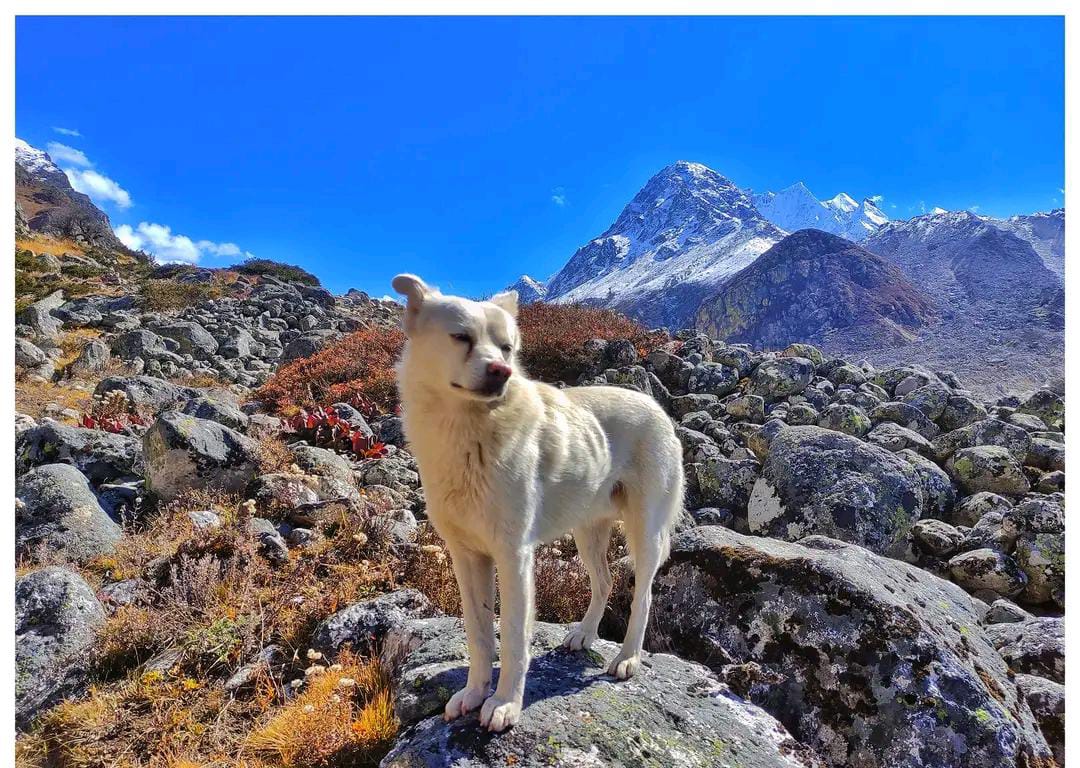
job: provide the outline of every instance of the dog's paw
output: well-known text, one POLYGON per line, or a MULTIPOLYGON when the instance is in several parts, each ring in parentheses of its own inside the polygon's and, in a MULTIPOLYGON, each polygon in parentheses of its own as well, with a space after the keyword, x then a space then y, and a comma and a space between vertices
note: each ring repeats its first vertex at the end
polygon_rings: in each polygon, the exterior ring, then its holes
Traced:
POLYGON ((516 701, 508 701, 497 696, 493 695, 484 702, 481 711, 479 720, 482 727, 486 727, 490 732, 500 732, 514 725, 519 721, 521 714, 521 703, 516 701))
POLYGON ((621 651, 608 667, 608 674, 620 680, 624 680, 631 677, 639 671, 641 664, 641 659, 639 654, 624 656, 621 651))
POLYGON ((563 648, 573 651, 586 650, 590 648, 598 636, 595 632, 590 633, 586 631, 579 625, 575 625, 567 634, 562 644, 563 648))
POLYGON ((444 720, 449 721, 466 714, 480 706, 484 701, 490 691, 486 688, 473 688, 465 687, 456 692, 447 703, 444 709, 444 720))

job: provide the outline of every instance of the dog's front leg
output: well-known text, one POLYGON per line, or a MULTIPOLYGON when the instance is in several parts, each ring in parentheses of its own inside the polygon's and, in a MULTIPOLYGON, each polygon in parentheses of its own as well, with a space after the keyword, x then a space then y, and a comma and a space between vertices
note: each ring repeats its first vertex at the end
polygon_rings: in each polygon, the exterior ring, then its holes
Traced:
POLYGON ((469 654, 469 670, 466 686, 454 694, 445 706, 443 718, 448 721, 470 712, 480 706, 489 695, 494 653, 494 562, 489 556, 457 546, 449 547, 455 573, 458 583, 469 654))
POLYGON ((532 632, 533 606, 533 549, 525 545, 500 555, 497 560, 500 596, 500 672, 496 693, 485 701, 481 710, 480 723, 491 731, 501 731, 515 724, 520 719, 529 660, 529 648, 532 632))

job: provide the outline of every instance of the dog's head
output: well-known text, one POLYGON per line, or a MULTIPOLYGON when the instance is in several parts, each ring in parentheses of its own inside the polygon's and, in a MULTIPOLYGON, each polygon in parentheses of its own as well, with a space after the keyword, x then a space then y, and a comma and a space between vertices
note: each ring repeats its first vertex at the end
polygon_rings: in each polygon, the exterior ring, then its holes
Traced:
POLYGON ((410 365, 409 376, 421 376, 428 387, 455 397, 477 401, 494 401, 505 395, 509 379, 517 372, 516 353, 519 347, 519 335, 515 320, 518 308, 517 291, 502 292, 485 301, 474 301, 459 297, 443 295, 414 275, 402 274, 392 279, 393 288, 407 298, 404 323, 408 344, 407 356, 417 365, 410 365))

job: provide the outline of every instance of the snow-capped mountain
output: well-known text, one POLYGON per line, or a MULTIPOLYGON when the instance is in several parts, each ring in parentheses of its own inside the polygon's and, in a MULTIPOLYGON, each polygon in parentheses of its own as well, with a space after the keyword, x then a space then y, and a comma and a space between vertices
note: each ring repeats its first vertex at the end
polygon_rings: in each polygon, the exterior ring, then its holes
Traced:
POLYGON ((757 194, 748 191, 761 214, 775 225, 789 232, 812 228, 838 235, 853 241, 860 241, 889 221, 888 217, 868 198, 859 203, 844 192, 824 202, 815 197, 803 182, 798 182, 780 191, 757 194))
POLYGON ((680 161, 659 171, 634 197, 609 229, 579 249, 547 285, 547 299, 562 302, 580 302, 617 308, 650 325, 678 326, 689 321, 703 298, 785 236, 783 231, 760 214, 748 195, 728 179, 699 163, 680 161))
MULTIPOLYGON (((1031 243, 1002 227, 1000 222, 964 211, 925 214, 906 221, 890 223, 866 239, 863 247, 897 264, 910 280, 928 293, 946 314, 976 316, 987 325, 1013 328, 1030 321, 1029 313, 1049 300, 1060 287, 1060 280, 1045 264, 1031 243)), ((1020 221, 1011 226, 1022 227, 1020 221)))
POLYGON ((1065 212, 1063 207, 1046 212, 1013 216, 1006 219, 988 219, 994 225, 1011 233, 1030 244, 1048 269, 1060 278, 1064 280, 1065 238, 1065 212))
POLYGON ((94 204, 89 197, 73 189, 66 174, 55 165, 47 153, 16 137, 15 177, 16 181, 16 223, 21 231, 30 231, 52 236, 70 238, 83 245, 130 253, 114 233, 107 215, 94 204))
POLYGON ((547 287, 544 283, 537 280, 526 274, 523 274, 513 283, 506 288, 506 290, 514 290, 518 292, 519 303, 526 304, 544 300, 547 295, 547 287))
POLYGON ((55 164, 47 153, 30 145, 22 139, 15 138, 15 161, 24 168, 32 179, 40 183, 63 188, 69 186, 66 174, 55 164))

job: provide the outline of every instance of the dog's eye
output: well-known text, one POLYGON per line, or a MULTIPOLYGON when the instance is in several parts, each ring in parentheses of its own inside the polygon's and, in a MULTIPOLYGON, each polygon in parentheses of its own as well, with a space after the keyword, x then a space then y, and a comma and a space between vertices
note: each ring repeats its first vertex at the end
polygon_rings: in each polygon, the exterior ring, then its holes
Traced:
POLYGON ((504 354, 510 354, 512 351, 512 346, 509 344, 505 344, 501 346, 501 349, 504 354))
POLYGON ((472 345, 472 339, 470 335, 466 333, 455 333, 450 335, 453 340, 472 345))

